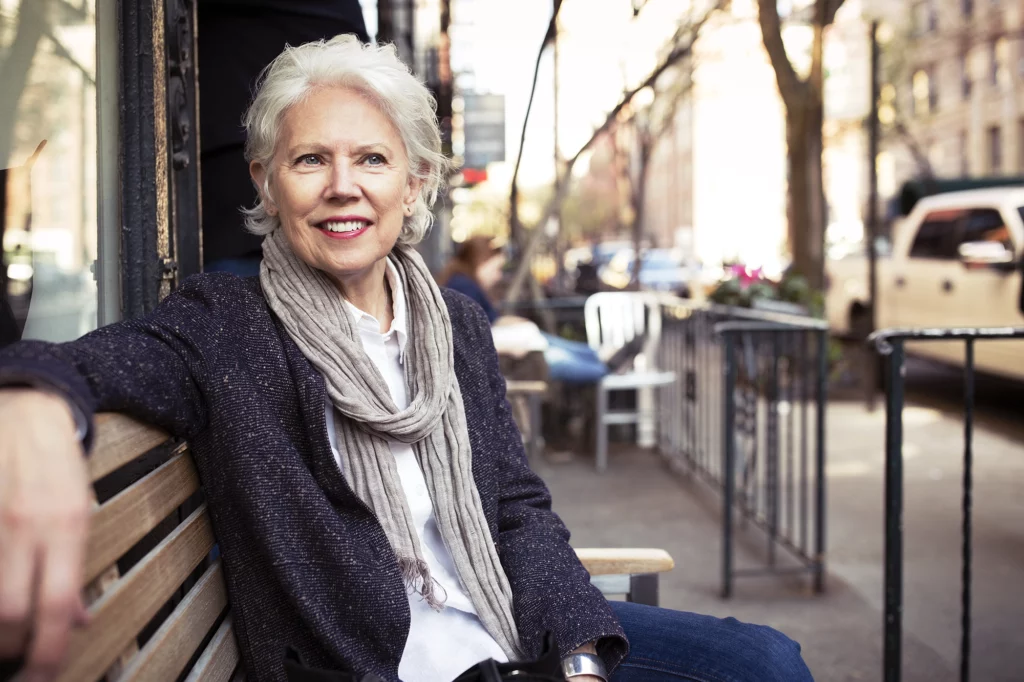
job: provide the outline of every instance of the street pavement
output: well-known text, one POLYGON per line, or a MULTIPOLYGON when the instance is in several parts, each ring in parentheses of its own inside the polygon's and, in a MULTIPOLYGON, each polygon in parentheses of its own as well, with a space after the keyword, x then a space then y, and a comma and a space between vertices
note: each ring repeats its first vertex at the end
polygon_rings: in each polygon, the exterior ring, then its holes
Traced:
MULTIPOLYGON (((806 661, 819 682, 881 679, 882 655, 884 436, 884 403, 872 414, 859 403, 832 403, 828 415, 828 573, 826 594, 813 595, 808 578, 791 576, 737 578, 732 600, 720 599, 721 505, 719 494, 697 479, 670 473, 658 454, 623 445, 613 450, 608 471, 599 476, 588 457, 537 458, 532 465, 551 487, 555 509, 571 529, 575 546, 662 547, 676 560, 676 570, 661 577, 661 605, 770 625, 800 641, 806 661)), ((950 379, 925 374, 923 379, 911 378, 904 427, 906 556, 903 681, 940 682, 959 680, 961 539, 960 526, 963 425, 950 379)), ((1024 577, 1024 495, 1024 433, 1002 412, 1007 396, 991 398, 992 387, 979 385, 982 408, 994 399, 975 435, 974 607, 972 679, 981 682, 1024 681, 1024 577)), ((737 566, 754 567, 764 560, 764 536, 751 529, 739 536, 737 566)))

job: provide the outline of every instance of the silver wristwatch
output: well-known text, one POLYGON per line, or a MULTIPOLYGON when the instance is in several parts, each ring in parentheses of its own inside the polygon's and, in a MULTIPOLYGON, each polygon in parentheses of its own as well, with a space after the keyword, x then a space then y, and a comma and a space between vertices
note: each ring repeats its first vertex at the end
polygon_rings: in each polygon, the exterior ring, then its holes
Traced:
POLYGON ((582 675, 589 675, 597 677, 606 682, 608 678, 607 672, 603 662, 597 655, 585 653, 574 653, 562 658, 562 670, 563 674, 567 680, 582 675))

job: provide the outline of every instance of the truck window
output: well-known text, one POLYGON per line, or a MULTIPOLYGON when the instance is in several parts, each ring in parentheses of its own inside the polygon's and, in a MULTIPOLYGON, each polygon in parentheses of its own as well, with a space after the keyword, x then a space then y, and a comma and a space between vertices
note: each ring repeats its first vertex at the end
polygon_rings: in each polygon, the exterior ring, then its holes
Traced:
POLYGON ((925 216, 915 237, 909 253, 909 258, 935 260, 956 260, 955 232, 958 222, 963 215, 964 211, 951 211, 945 210, 931 212, 925 216))
POLYGON ((957 247, 963 243, 986 242, 994 242, 1002 244, 1012 255, 1014 247, 1009 230, 999 211, 994 209, 971 209, 962 224, 962 230, 958 240, 957 247))

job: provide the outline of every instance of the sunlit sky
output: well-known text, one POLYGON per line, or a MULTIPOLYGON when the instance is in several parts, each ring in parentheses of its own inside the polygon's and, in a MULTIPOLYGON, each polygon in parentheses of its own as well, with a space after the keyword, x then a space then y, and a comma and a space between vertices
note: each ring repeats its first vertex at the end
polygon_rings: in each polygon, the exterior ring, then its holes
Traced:
MULTIPOLYGON (((563 157, 574 154, 604 119, 604 115, 619 101, 627 83, 636 84, 656 66, 659 49, 671 36, 690 4, 687 0, 650 0, 635 20, 630 0, 565 0, 560 15, 559 118, 560 147, 563 157)), ((459 81, 477 91, 506 95, 506 152, 509 169, 491 168, 492 177, 499 181, 511 172, 526 111, 536 56, 550 19, 552 0, 518 0, 514 3, 497 0, 457 0, 453 2, 452 65, 457 72, 471 70, 473 76, 459 81)), ((542 184, 550 181, 553 173, 554 121, 553 58, 550 48, 542 60, 521 171, 524 184, 542 184)))

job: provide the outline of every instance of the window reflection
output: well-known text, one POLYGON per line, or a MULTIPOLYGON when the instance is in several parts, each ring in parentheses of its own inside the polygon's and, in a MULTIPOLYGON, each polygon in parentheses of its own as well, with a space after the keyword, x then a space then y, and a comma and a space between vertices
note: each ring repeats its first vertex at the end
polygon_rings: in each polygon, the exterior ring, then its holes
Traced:
POLYGON ((92 269, 97 247, 96 54, 95 0, 0 0, 0 141, 0 299, 0 346, 22 337, 58 341, 75 338, 96 327, 97 291, 92 269))

